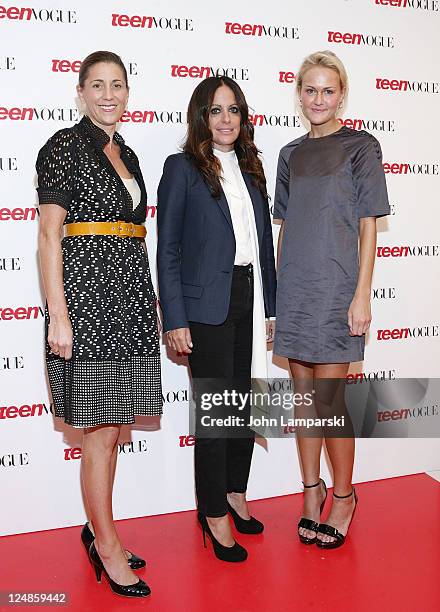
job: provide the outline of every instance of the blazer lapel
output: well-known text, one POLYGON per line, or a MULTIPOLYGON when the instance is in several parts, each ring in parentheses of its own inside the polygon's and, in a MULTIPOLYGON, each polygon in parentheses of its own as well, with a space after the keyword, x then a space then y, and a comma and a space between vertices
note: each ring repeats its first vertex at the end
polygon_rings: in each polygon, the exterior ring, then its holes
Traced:
POLYGON ((242 172, 243 177, 247 187, 253 206, 256 226, 258 238, 259 246, 261 248, 263 238, 264 230, 264 224, 263 209, 261 205, 263 198, 262 194, 259 190, 253 183, 251 176, 245 172, 242 172))
POLYGON ((220 198, 216 199, 217 203, 218 204, 226 219, 232 231, 233 231, 233 227, 232 220, 228 203, 224 192, 222 188, 221 189, 220 194, 220 198))
MULTIPOLYGON (((242 171, 242 175, 246 184, 253 206, 258 238, 260 248, 261 247, 264 230, 264 223, 263 210, 261 204, 262 199, 263 199, 261 194, 257 187, 253 184, 251 176, 242 171)), ((228 203, 223 189, 221 187, 220 197, 216 200, 218 205, 222 211, 232 231, 233 231, 233 226, 228 203)))

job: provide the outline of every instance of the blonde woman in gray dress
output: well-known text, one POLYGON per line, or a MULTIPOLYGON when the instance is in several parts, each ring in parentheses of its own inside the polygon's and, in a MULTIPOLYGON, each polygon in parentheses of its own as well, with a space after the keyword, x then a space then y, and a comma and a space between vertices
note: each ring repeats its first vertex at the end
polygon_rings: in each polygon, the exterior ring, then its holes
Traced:
MULTIPOLYGON (((330 51, 313 53, 304 60, 297 77, 297 93, 304 117, 310 122, 310 131, 282 148, 278 162, 274 217, 282 221, 279 237, 278 254, 277 328, 275 334, 274 353, 289 358, 289 367, 297 390, 305 392, 313 387, 316 393, 315 408, 320 417, 325 409, 344 411, 343 385, 351 362, 363 361, 365 336, 371 321, 370 294, 376 247, 376 218, 390 213, 380 146, 372 135, 343 126, 337 117, 347 95, 348 87, 347 73, 340 59, 330 51)), ((325 427, 317 432, 300 431, 297 440, 303 475, 304 505, 298 528, 299 540, 305 544, 316 544, 322 548, 336 548, 344 543, 357 501, 352 479, 355 446, 351 428, 349 424, 340 434, 325 427), (334 475, 334 489, 330 511, 325 523, 319 523, 327 492, 325 483, 320 477, 320 459, 324 439, 334 475)))

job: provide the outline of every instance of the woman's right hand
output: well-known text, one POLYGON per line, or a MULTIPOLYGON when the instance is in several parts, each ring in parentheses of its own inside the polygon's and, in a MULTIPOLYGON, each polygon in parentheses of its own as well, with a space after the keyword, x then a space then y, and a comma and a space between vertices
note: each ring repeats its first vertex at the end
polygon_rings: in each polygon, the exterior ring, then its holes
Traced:
POLYGON ((59 317, 55 317, 51 315, 48 331, 48 343, 51 349, 51 352, 67 360, 71 359, 72 355, 73 336, 72 327, 68 316, 66 315, 59 317))
POLYGON ((192 352, 193 345, 189 328, 178 328, 173 330, 166 332, 166 337, 168 346, 179 353, 188 354, 192 352))

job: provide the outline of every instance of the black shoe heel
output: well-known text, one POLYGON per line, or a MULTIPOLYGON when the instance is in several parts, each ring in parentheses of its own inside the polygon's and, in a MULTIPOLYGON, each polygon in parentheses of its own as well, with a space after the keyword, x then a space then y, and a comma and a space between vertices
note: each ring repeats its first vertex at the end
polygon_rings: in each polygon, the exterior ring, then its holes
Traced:
POLYGON ((102 568, 100 566, 96 565, 94 565, 95 575, 96 573, 96 578, 98 583, 101 583, 102 572, 102 568))
MULTIPOLYGON (((317 534, 319 528, 319 524, 315 521, 302 517, 298 523, 298 529, 303 528, 308 530, 313 531, 317 534)), ((316 484, 310 485, 305 485, 303 481, 304 489, 314 488, 322 483, 325 493, 324 499, 321 504, 320 509, 320 514, 321 516, 324 507, 327 496, 327 488, 325 482, 320 478, 316 484)), ((317 543, 317 537, 311 538, 304 536, 298 532, 299 538, 302 544, 309 545, 317 543)))
POLYGON ((358 499, 356 492, 354 488, 352 488, 352 492, 349 494, 344 496, 340 496, 333 493, 333 496, 338 499, 346 499, 353 495, 355 502, 355 506, 353 510, 351 518, 348 526, 346 535, 341 534, 338 530, 330 525, 326 524, 320 524, 318 527, 318 533, 321 533, 323 535, 327 535, 334 538, 334 541, 330 542, 324 542, 317 538, 316 543, 317 546, 323 549, 333 549, 341 547, 345 542, 350 526, 354 516, 357 505, 358 499))
MULTIPOLYGON (((81 533, 81 539, 88 554, 91 543, 94 541, 95 537, 90 528, 87 522, 83 527, 81 533)), ((135 570, 140 569, 146 566, 146 561, 132 553, 129 554, 131 555, 127 560, 127 561, 131 569, 135 570)))
POLYGON ((89 551, 89 558, 95 570, 97 581, 101 582, 102 572, 104 574, 112 591, 116 594, 127 597, 138 598, 149 596, 151 591, 147 584, 143 580, 139 579, 138 582, 132 585, 121 585, 112 580, 108 574, 98 553, 96 550, 94 542, 91 543, 89 551))
POLYGON ((228 511, 230 513, 237 531, 244 534, 261 534, 264 529, 264 525, 259 521, 253 517, 249 519, 243 519, 227 501, 228 511))
POLYGON ((206 517, 200 513, 198 513, 198 520, 202 528, 203 538, 205 549, 206 547, 206 534, 210 537, 215 555, 220 560, 228 562, 241 562, 246 560, 248 555, 246 549, 236 542, 232 547, 227 547, 218 542, 212 533, 208 523, 206 517))

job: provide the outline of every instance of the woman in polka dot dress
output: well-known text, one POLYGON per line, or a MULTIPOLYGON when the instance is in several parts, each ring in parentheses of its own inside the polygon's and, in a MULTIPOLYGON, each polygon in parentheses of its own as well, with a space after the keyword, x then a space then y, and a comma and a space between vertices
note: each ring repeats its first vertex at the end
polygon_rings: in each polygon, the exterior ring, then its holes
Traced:
POLYGON ((81 67, 77 91, 86 113, 77 125, 57 132, 38 153, 37 165, 40 212, 39 253, 47 304, 46 312, 47 366, 55 413, 73 427, 84 428, 82 452, 82 478, 91 520, 83 529, 82 538, 98 576, 103 570, 114 592, 135 597, 149 595, 149 587, 132 572, 146 563, 122 547, 112 519, 112 489, 117 457, 117 443, 121 424, 134 422, 136 415, 159 415, 162 410, 160 359, 156 309, 156 298, 152 284, 142 225, 146 217, 146 191, 137 157, 116 131, 116 124, 125 110, 128 97, 127 73, 119 56, 109 52, 96 52, 87 57, 81 67))

